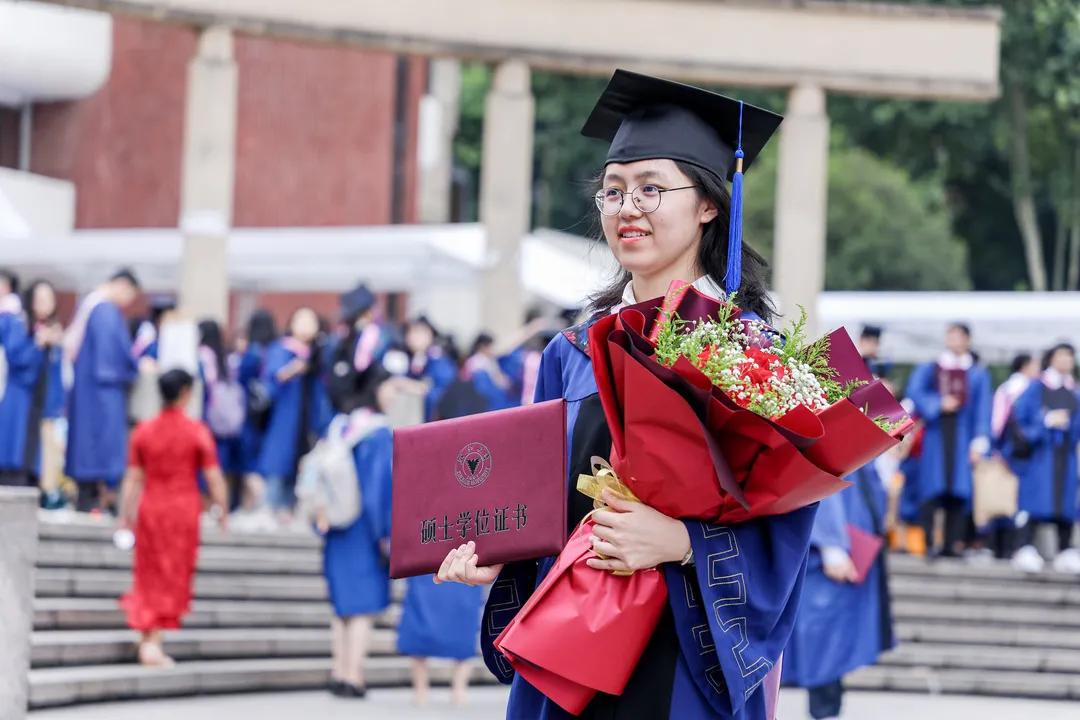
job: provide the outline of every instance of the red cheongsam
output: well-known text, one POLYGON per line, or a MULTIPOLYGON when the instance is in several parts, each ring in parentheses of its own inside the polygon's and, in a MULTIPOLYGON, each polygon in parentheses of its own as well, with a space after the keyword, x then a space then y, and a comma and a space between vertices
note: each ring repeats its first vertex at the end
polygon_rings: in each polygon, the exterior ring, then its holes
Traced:
POLYGON ((155 418, 139 425, 130 438, 128 467, 141 467, 146 477, 135 526, 134 579, 132 588, 119 602, 126 612, 129 626, 138 631, 179 628, 182 616, 189 610, 199 542, 199 527, 202 502, 198 485, 198 470, 217 466, 216 446, 207 426, 188 418, 181 410, 169 408, 155 418))

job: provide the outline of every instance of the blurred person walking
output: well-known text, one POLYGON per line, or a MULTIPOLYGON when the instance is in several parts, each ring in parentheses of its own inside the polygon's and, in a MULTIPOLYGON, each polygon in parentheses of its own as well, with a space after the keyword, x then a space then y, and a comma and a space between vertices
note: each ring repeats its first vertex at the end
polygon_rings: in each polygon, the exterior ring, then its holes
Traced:
POLYGON ((238 343, 240 359, 237 375, 238 382, 244 387, 246 406, 245 418, 241 436, 243 471, 242 510, 248 512, 256 510, 263 503, 266 493, 265 482, 259 472, 259 458, 272 407, 272 402, 268 388, 262 379, 269 349, 278 338, 276 325, 272 314, 264 309, 258 309, 249 317, 245 335, 238 343))
POLYGON ((174 369, 164 373, 159 380, 164 409, 157 417, 138 426, 132 435, 127 472, 123 482, 118 527, 133 530, 136 538, 132 589, 119 600, 130 627, 142 634, 138 652, 139 662, 145 666, 170 667, 174 662, 163 650, 161 630, 178 629, 183 616, 189 611, 198 550, 202 504, 197 477, 200 470, 205 477, 212 501, 212 511, 224 531, 227 524, 227 490, 217 460, 213 437, 205 425, 186 416, 184 410, 192 396, 194 379, 186 370, 174 369))
POLYGON ((200 373, 203 384, 203 418, 214 436, 220 466, 228 484, 230 508, 236 507, 238 500, 240 480, 244 470, 243 445, 242 435, 246 417, 246 398, 244 390, 238 379, 240 357, 226 351, 223 334, 219 324, 212 320, 204 320, 199 323, 200 342, 198 350, 200 373))
POLYGON ((791 640, 784 655, 783 678, 785 683, 809 689, 809 714, 816 720, 840 718, 844 691, 842 681, 844 676, 858 668, 876 663, 879 655, 895 646, 885 554, 882 548, 885 535, 886 491, 874 462, 846 478, 855 485, 820 502, 811 537, 811 547, 799 610, 791 640), (855 557, 863 564, 876 545, 876 556, 870 564, 860 569, 856 564, 855 557))
POLYGON ((272 405, 259 456, 259 471, 266 482, 266 504, 281 523, 290 524, 295 480, 300 458, 309 452, 329 422, 330 407, 321 373, 322 367, 319 318, 311 308, 301 307, 294 312, 289 323, 288 334, 272 344, 268 350, 261 378, 267 389, 272 405))
POLYGON ((960 555, 971 509, 973 464, 988 456, 990 451, 991 388, 989 371, 979 364, 971 351, 971 335, 968 326, 955 322, 946 330, 946 349, 937 361, 917 366, 908 382, 907 395, 914 403, 916 413, 925 425, 916 475, 920 510, 929 555, 956 557, 960 555), (940 509, 944 515, 944 538, 942 546, 935 551, 935 516, 940 509))
MULTIPOLYGON (((373 363, 357 376, 351 404, 340 406, 341 432, 351 446, 360 492, 359 515, 346 524, 331 526, 325 514, 316 519, 316 527, 324 537, 324 570, 334 614, 332 622, 332 674, 329 688, 333 694, 343 697, 363 698, 366 694, 365 667, 375 615, 388 608, 390 591, 388 561, 391 512, 391 467, 393 451, 392 434, 384 412, 393 404, 396 383, 380 364, 373 363)), ((334 422, 329 432, 338 432, 339 424, 334 422)))
POLYGON ((124 474, 127 439, 127 389, 135 378, 137 368, 122 310, 132 305, 139 295, 139 282, 129 270, 121 270, 83 300, 64 339, 64 364, 71 369, 71 384, 68 399, 68 438, 65 460, 65 472, 78 483, 77 511, 106 510, 112 503, 109 496, 124 474))
POLYGON ((1075 349, 1069 344, 1061 343, 1048 350, 1043 359, 1043 371, 1038 381, 1032 383, 1016 401, 1012 410, 1015 432, 1007 435, 1005 449, 1019 478, 1018 549, 1013 558, 1014 566, 1024 571, 1037 572, 1043 568, 1043 559, 1035 546, 1035 532, 1040 525, 1048 524, 1056 527, 1058 540, 1054 568, 1060 572, 1080 574, 1080 552, 1073 548, 1072 538, 1077 510, 1078 473, 1077 446, 1080 441, 1080 399, 1077 394, 1075 349))
MULTIPOLYGON (((24 301, 28 317, 13 322, 3 349, 9 370, 6 390, 0 402, 0 484, 37 486, 42 475, 42 463, 44 423, 62 417, 64 398, 61 376, 61 345, 64 333, 56 319, 57 303, 53 285, 38 279, 27 288, 24 301)), ((42 488, 50 496, 44 499, 47 506, 59 505, 59 493, 55 487, 42 488)))

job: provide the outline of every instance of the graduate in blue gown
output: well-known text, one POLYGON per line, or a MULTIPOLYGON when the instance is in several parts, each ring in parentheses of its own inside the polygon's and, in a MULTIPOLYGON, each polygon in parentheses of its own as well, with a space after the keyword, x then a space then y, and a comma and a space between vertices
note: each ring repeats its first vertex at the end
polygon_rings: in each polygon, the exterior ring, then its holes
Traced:
MULTIPOLYGON (((14 317, 3 348, 9 370, 8 385, 0 403, 0 484, 37 486, 41 475, 42 422, 62 416, 64 397, 61 374, 61 354, 62 330, 56 319, 56 294, 51 284, 39 280, 30 284, 26 291, 24 304, 29 318, 14 317)), ((48 502, 55 503, 58 498, 52 497, 48 502)))
POLYGON ((410 356, 408 378, 427 382, 429 387, 424 402, 424 422, 435 420, 438 403, 449 386, 454 382, 458 375, 457 365, 437 342, 438 332, 426 317, 419 317, 408 324, 405 335, 405 343, 410 356))
POLYGON ((324 526, 319 529, 325 533, 324 552, 324 569, 334 614, 332 624, 334 657, 330 689, 337 696, 362 698, 366 693, 364 669, 375 616, 387 608, 390 600, 388 555, 391 515, 391 486, 393 446, 392 432, 383 412, 392 404, 393 383, 388 383, 389 374, 379 364, 373 364, 358 377, 357 393, 353 396, 354 408, 339 408, 350 416, 346 433, 355 441, 354 454, 362 504, 360 517, 348 527, 328 529, 324 526))
POLYGON ((895 645, 890 608, 885 552, 880 553, 863 582, 855 582, 848 525, 852 525, 868 533, 883 537, 886 494, 879 474, 872 462, 847 478, 855 485, 820 503, 811 538, 811 551, 795 630, 784 657, 783 676, 785 684, 808 688, 810 716, 816 720, 831 719, 840 717, 843 692, 842 677, 860 667, 875 664, 879 655, 895 645))
MULTIPOLYGON (((268 389, 262 380, 269 348, 277 339, 277 331, 273 315, 263 308, 254 312, 248 321, 244 347, 237 372, 237 380, 244 387, 247 409, 241 440, 242 468, 245 475, 245 491, 251 494, 251 487, 261 483, 258 461, 272 406, 268 389)), ((252 510, 253 500, 249 497, 244 506, 252 510)))
MULTIPOLYGON (((429 681, 426 659, 430 657, 448 658, 456 661, 451 680, 453 702, 459 706, 465 704, 468 682, 472 667, 468 661, 477 655, 480 618, 484 600, 483 588, 455 584, 436 585, 431 574, 408 578, 402 617, 398 630, 398 652, 412 658, 413 685, 416 704, 423 706, 428 701, 429 681)), ((439 403, 457 376, 457 367, 435 342, 438 334, 427 318, 420 318, 410 323, 406 330, 406 345, 411 354, 409 378, 428 382, 429 388, 425 400, 425 420, 446 419, 470 413, 459 403, 439 403)))
POLYGON ((971 352, 970 329, 958 323, 950 326, 946 334, 946 350, 937 361, 918 366, 910 377, 906 395, 915 403, 915 412, 925 425, 918 471, 918 499, 929 553, 955 557, 960 554, 971 509, 973 487, 972 472, 973 463, 988 456, 991 450, 990 431, 992 387, 988 370, 979 364, 971 352), (932 550, 934 518, 938 509, 943 509, 945 516, 944 544, 939 553, 932 550), (942 391, 945 383, 952 384, 947 393, 942 391))
MULTIPOLYGON (((587 341, 587 327, 618 305, 664 296, 672 281, 693 279, 697 290, 714 297, 734 290, 747 317, 771 320, 774 314, 766 291, 764 259, 729 231, 729 195, 724 182, 735 171, 736 147, 746 168, 779 122, 779 116, 704 91, 618 70, 583 132, 612 141, 597 202, 604 238, 624 272, 592 300, 593 319, 558 336, 543 353, 536 401, 562 398, 567 402, 569 527, 574 527, 592 508, 591 500, 573 490, 578 473, 591 472, 591 455, 608 456, 612 442, 598 396, 587 341), (742 123, 755 129, 740 139, 742 123)), ((594 548, 610 559, 587 561, 596 570, 661 568, 669 589, 668 605, 622 696, 597 695, 580 717, 622 720, 667 718, 761 720, 773 717, 781 658, 795 622, 816 506, 731 526, 672 519, 640 504, 617 502, 607 495, 614 510, 596 513, 594 548)), ((491 645, 550 569, 554 558, 487 567, 471 543, 451 552, 439 572, 440 580, 477 584, 494 582, 481 625, 481 646, 487 665, 500 681, 512 684, 507 714, 510 719, 546 720, 571 716, 515 673, 491 645)), ((735 189, 741 189, 741 173, 735 173, 735 189)))
POLYGON ((519 398, 514 398, 511 378, 505 374, 495 353, 495 340, 490 334, 482 333, 475 340, 462 369, 462 377, 473 385, 476 391, 487 400, 489 410, 499 410, 520 405, 519 398))
POLYGON ((1005 439, 1005 452, 1020 480, 1018 506, 1022 519, 1014 564, 1024 570, 1036 571, 1042 568, 1042 560, 1034 545, 1035 530, 1041 523, 1055 526, 1058 537, 1058 554, 1054 562, 1055 570, 1080 575, 1080 553, 1072 547, 1072 535, 1077 512, 1078 468, 1077 463, 1077 446, 1080 441, 1080 406, 1075 379, 1075 350, 1071 345, 1062 343, 1047 351, 1043 362, 1044 370, 1039 380, 1032 382, 1011 408, 1016 432, 1005 439))
POLYGON ((272 403, 267 427, 262 443, 259 460, 259 472, 265 478, 267 491, 266 503, 285 523, 291 520, 290 512, 293 505, 295 480, 300 458, 310 451, 330 421, 331 409, 323 380, 322 344, 319 339, 319 318, 311 308, 298 308, 290 319, 288 335, 275 342, 268 350, 262 377, 272 403))
POLYGON ((81 511, 105 508, 112 504, 110 499, 125 470, 127 445, 127 391, 137 372, 136 362, 131 351, 131 341, 122 310, 132 304, 138 296, 139 286, 133 274, 125 270, 117 273, 105 284, 85 298, 79 308, 65 339, 65 361, 73 364, 73 377, 68 399, 68 437, 65 462, 65 473, 78 483, 79 495, 75 506, 81 511))

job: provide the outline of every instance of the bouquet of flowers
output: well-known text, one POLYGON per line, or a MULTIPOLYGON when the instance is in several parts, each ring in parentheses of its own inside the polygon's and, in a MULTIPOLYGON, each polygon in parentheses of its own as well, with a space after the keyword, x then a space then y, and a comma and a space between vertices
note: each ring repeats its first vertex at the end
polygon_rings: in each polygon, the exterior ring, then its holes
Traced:
MULTIPOLYGON (((912 423, 890 392, 870 374, 845 330, 810 343, 805 339, 805 317, 793 325, 785 337, 761 321, 744 316, 733 302, 716 301, 683 284, 673 286, 666 297, 627 307, 594 323, 589 332, 589 346, 601 402, 612 434, 611 473, 581 478, 579 487, 594 496, 605 485, 675 518, 730 524, 791 512, 816 502, 850 485, 841 479, 896 444, 912 423)), ((589 522, 576 531, 550 573, 495 643, 517 670, 570 713, 579 713, 597 691, 621 694, 657 622, 667 596, 662 574, 648 570, 625 578, 587 568, 589 522)))

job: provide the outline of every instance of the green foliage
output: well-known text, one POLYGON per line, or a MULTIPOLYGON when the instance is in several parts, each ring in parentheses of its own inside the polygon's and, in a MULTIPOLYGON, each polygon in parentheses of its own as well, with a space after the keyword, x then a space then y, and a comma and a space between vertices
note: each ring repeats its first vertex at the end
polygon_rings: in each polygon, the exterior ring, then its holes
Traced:
MULTIPOLYGON (((833 290, 961 290, 970 287, 966 266, 966 248, 953 233, 942 184, 930 178, 914 182, 906 172, 860 148, 848 146, 839 133, 835 133, 828 175, 826 288, 833 290)), ((747 175, 744 214, 744 232, 748 243, 772 257, 775 202, 776 156, 765 154, 747 175)))

